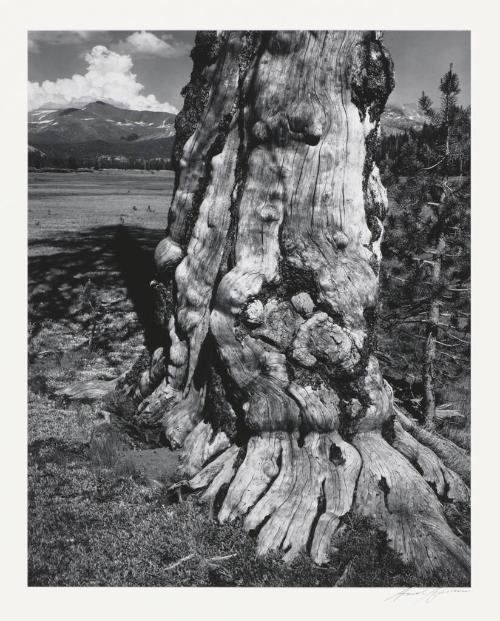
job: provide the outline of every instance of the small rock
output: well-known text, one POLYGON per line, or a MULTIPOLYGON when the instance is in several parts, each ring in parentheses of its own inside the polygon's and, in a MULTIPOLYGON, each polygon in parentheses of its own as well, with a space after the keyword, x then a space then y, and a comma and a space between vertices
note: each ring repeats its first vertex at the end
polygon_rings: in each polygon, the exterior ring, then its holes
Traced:
POLYGON ((296 311, 307 316, 313 312, 315 306, 313 301, 310 295, 305 292, 301 292, 291 298, 291 302, 296 311))
POLYGON ((246 322, 252 325, 259 325, 263 323, 264 319, 264 308, 262 302, 259 300, 254 300, 247 305, 245 312, 245 316, 246 322))

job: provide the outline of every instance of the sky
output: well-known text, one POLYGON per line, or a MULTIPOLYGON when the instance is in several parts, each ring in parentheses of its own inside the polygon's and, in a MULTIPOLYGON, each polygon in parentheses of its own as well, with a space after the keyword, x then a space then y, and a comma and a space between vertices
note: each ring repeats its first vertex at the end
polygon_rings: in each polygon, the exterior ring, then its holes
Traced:
MULTIPOLYGON (((65 107, 103 100, 123 108, 155 110, 175 113, 182 108, 183 101, 180 91, 189 80, 192 64, 189 54, 195 35, 195 31, 31 31, 28 35, 28 102, 30 110, 42 107, 65 107)), ((426 91, 433 100, 437 102, 439 80, 452 62, 459 77, 462 91, 458 102, 467 106, 470 102, 470 33, 463 31, 385 31, 384 42, 394 60, 396 86, 388 101, 395 104, 416 103, 422 91, 426 91)))

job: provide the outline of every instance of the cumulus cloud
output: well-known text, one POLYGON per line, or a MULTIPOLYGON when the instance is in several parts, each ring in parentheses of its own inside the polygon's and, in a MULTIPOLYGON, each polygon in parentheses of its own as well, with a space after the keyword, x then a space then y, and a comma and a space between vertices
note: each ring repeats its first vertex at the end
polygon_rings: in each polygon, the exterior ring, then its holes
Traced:
POLYGON ((154 94, 144 95, 140 93, 145 87, 137 81, 137 75, 132 72, 133 63, 129 54, 119 54, 102 45, 97 45, 84 56, 87 63, 87 72, 83 75, 75 74, 70 78, 63 78, 55 81, 33 82, 28 82, 28 103, 30 111, 44 106, 57 107, 66 107, 76 104, 80 105, 94 101, 99 100, 129 109, 159 111, 176 113, 177 109, 169 103, 160 103, 154 94))
POLYGON ((135 32, 130 35, 124 40, 118 42, 110 47, 115 51, 122 54, 130 54, 138 56, 156 56, 166 58, 177 58, 187 54, 190 47, 186 44, 175 40, 172 35, 164 34, 161 38, 150 32, 144 31, 140 32, 135 32))
POLYGON ((95 33, 92 31, 30 31, 28 34, 28 50, 31 52, 36 53, 40 52, 40 44, 57 45, 64 45, 79 44, 83 42, 86 42, 96 34, 101 34, 100 32, 95 33))

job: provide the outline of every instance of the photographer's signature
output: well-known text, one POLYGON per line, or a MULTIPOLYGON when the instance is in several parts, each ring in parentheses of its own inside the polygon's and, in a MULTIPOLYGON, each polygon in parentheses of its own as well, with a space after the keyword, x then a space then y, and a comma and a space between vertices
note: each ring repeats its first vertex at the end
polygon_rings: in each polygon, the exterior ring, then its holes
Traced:
POLYGON ((444 595, 459 593, 468 593, 470 589, 464 588, 423 588, 407 587, 386 598, 386 602, 395 602, 411 597, 429 603, 444 595))

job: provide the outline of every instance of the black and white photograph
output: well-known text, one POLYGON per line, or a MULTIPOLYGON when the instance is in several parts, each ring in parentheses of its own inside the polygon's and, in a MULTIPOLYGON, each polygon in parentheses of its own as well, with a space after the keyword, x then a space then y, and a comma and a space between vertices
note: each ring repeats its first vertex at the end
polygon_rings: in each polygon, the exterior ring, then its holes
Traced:
POLYGON ((465 587, 470 585, 471 109, 470 31, 414 30, 141 30, 35 31, 28 32, 28 586, 465 587))
POLYGON ((496 561, 496 474, 498 346, 496 326, 498 253, 496 75, 496 14, 482 3, 378 0, 234 3, 215 0, 176 4, 159 0, 68 3, 63 0, 22 1, 3 10, 1 118, 5 137, 1 154, 4 226, 1 246, 4 408, 2 549, 5 618, 48 620, 181 618, 209 621, 307 618, 466 619, 494 608, 496 561))

